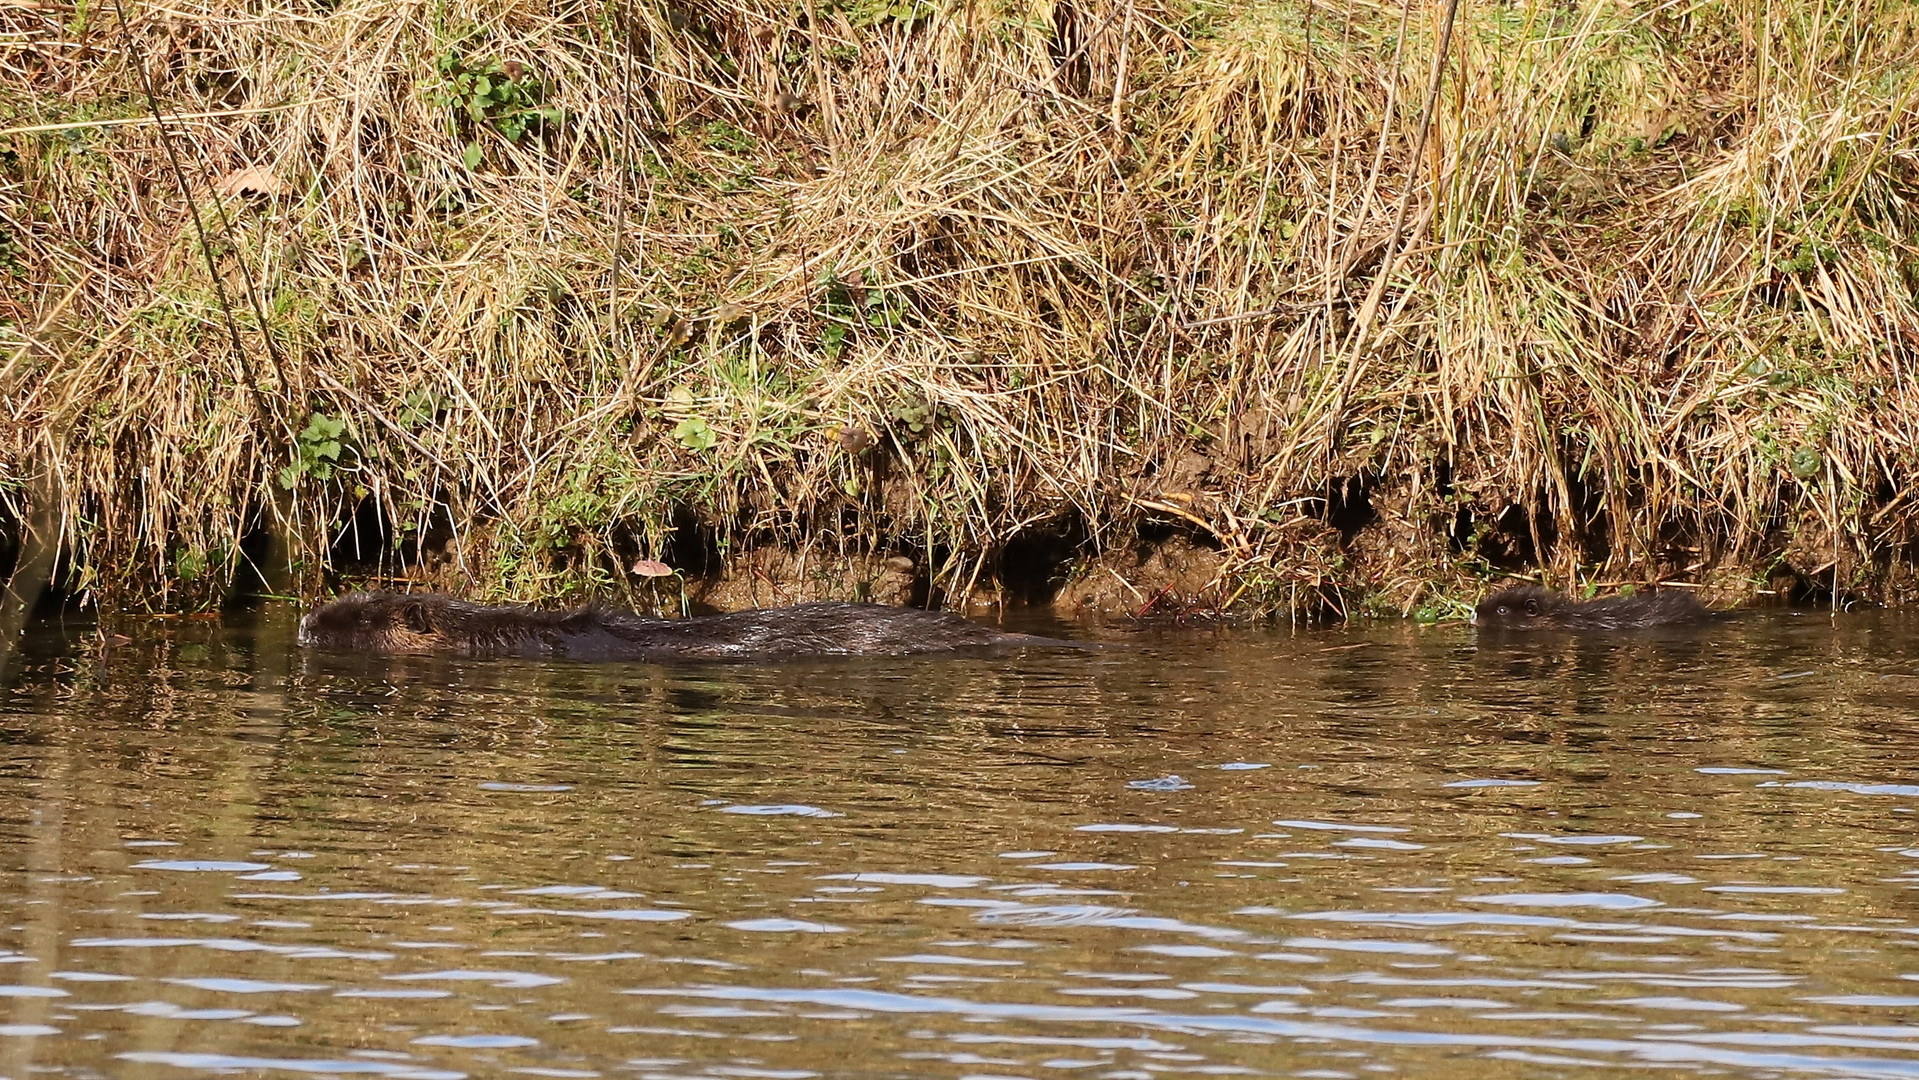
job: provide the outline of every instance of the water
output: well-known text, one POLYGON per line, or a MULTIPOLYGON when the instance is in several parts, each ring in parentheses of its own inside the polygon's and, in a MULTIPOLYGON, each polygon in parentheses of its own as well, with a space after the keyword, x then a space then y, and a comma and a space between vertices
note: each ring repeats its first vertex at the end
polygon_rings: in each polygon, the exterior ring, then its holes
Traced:
POLYGON ((146 621, 105 652, 86 628, 40 629, 0 685, 0 1072, 7 1076, 742 1077, 1595 1077, 1652 1071, 1738 1077, 1919 1077, 1919 622, 1888 614, 1760 616, 1702 633, 1494 642, 1461 628, 1398 625, 1157 637, 1130 651, 864 663, 685 668, 308 657, 290 646, 291 612, 275 610, 249 625, 146 621))

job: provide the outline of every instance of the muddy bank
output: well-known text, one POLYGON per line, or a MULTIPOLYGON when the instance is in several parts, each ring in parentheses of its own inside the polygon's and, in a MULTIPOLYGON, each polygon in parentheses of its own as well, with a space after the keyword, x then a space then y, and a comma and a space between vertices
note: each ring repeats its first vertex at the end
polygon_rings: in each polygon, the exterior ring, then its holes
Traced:
POLYGON ((476 529, 459 542, 396 543, 383 532, 352 546, 335 541, 318 574, 306 574, 291 589, 315 594, 361 583, 409 584, 487 598, 537 601, 606 599, 654 613, 717 612, 827 600, 951 608, 980 616, 1011 609, 1041 609, 1078 621, 1274 616, 1318 620, 1375 617, 1433 620, 1465 616, 1475 599, 1504 583, 1541 583, 1575 593, 1657 583, 1682 584, 1714 606, 1903 604, 1919 598, 1919 580, 1903 550, 1886 544, 1869 557, 1834 539, 1813 510, 1750 554, 1676 528, 1652 559, 1626 559, 1611 551, 1603 517, 1576 536, 1565 536, 1513 503, 1488 510, 1433 485, 1366 477, 1329 485, 1255 524, 1230 510, 1228 497, 1188 472, 1181 487, 1142 487, 1126 501, 1139 511, 1130 535, 1109 527, 1097 540, 1079 515, 1036 526, 987 550, 847 550, 799 540, 729 550, 687 509, 674 516, 681 526, 661 540, 625 533, 606 545, 581 532, 532 563, 521 562, 507 585, 487 581, 474 567, 507 565, 498 534, 476 529))
POLYGON ((22 519, 0 515, 0 581, 7 580, 25 550, 33 589, 49 579, 54 602, 117 609, 193 609, 237 603, 261 594, 319 597, 354 587, 426 588, 481 600, 545 603, 600 601, 659 614, 712 613, 826 600, 947 608, 986 618, 999 611, 1038 608, 1077 621, 1282 617, 1323 621, 1360 617, 1436 619, 1463 617, 1477 598, 1503 583, 1536 582, 1576 593, 1658 582, 1684 584, 1715 606, 1903 604, 1919 599, 1919 579, 1907 548, 1884 542, 1865 552, 1835 535, 1814 507, 1749 553, 1675 525, 1653 558, 1627 559, 1613 549, 1603 513, 1570 537, 1516 503, 1487 508, 1432 483, 1432 472, 1393 479, 1371 476, 1330 484, 1258 519, 1234 511, 1231 493, 1207 484, 1210 469, 1188 453, 1170 473, 1179 485, 1137 485, 1124 499, 1134 516, 1096 531, 1077 513, 1036 525, 987 548, 928 550, 909 543, 862 550, 860 536, 830 547, 816 535, 738 544, 687 506, 668 511, 663 531, 561 529, 528 549, 524 531, 501 521, 460 530, 454 506, 434 508, 422 529, 397 520, 370 496, 342 508, 325 528, 304 538, 263 509, 237 549, 172 581, 160 603, 102 581, 64 557, 56 567, 45 545, 22 545, 22 519))

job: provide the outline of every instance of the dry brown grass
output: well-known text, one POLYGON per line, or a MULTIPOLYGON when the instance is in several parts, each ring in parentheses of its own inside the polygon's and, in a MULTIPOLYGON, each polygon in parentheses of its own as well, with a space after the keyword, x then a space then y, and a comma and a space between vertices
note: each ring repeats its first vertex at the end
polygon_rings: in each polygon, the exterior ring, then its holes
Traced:
POLYGON ((213 596, 242 534, 268 518, 314 563, 353 506, 372 499, 398 535, 447 541, 437 574, 495 594, 610 587, 694 520, 725 549, 770 542, 917 549, 941 586, 963 586, 1020 530, 1078 521, 1098 544, 1124 543, 1149 518, 1208 535, 1224 556, 1217 596, 1269 605, 1338 594, 1408 611, 1469 577, 1531 561, 1556 580, 1724 574, 1760 581, 1775 563, 1894 593, 1914 522, 1919 178, 1919 16, 1899 1, 1458 4, 1428 125, 1424 115, 1449 7, 1310 2, 840 3, 599 6, 515 0, 451 7, 380 0, 245 7, 199 1, 129 10, 0 0, 0 255, 10 287, 0 301, 0 495, 17 502, 37 461, 60 469, 83 586, 166 601, 213 596), (510 142, 498 113, 476 125, 445 104, 444 57, 518 64, 564 113, 510 142), (237 357, 131 65, 144 56, 196 191, 245 348, 237 357), (1375 515, 1355 536, 1326 527, 1338 491, 1375 515), (343 422, 338 462, 312 454, 329 440, 314 416, 343 422), (223 177, 231 232, 209 212, 223 177), (242 297, 266 309, 271 352, 242 297))

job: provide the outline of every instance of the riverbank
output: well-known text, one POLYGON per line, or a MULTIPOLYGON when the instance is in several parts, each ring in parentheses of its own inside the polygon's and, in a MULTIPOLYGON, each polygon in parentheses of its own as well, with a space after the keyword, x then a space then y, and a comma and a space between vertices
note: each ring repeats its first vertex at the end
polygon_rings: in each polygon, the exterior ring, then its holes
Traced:
POLYGON ((691 581, 816 577, 824 565, 935 603, 989 595, 1083 606, 1442 614, 1489 579, 1691 581, 1723 600, 1772 589, 1909 599, 1919 460, 1916 19, 1896 2, 1416 6, 1103 0, 1027 8, 862 0, 809 6, 640 4, 621 17, 526 1, 450 9, 352 1, 259 12, 222 2, 117 11, 50 2, 6 8, 0 115, 0 497, 13 524, 51 469, 68 589, 119 604, 189 607, 218 601, 250 556, 291 565, 296 589, 333 575, 399 574, 488 597, 659 593, 633 566, 660 560, 691 581))

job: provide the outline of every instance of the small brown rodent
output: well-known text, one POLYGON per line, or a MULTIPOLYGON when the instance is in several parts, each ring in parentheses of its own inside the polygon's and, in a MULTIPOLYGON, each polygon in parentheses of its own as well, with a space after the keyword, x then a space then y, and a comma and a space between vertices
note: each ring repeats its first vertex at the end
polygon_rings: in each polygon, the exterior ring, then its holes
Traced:
POLYGON ((1631 596, 1620 596, 1582 602, 1575 601, 1557 592, 1531 585, 1501 589, 1479 602, 1470 621, 1476 627, 1495 629, 1617 630, 1696 623, 1711 618, 1714 613, 1689 592, 1669 590, 1631 596))
POLYGON ((483 657, 511 656, 599 660, 766 660, 821 656, 899 656, 958 650, 1037 646, 1097 648, 1085 643, 1003 632, 950 613, 867 604, 817 603, 680 619, 662 619, 590 606, 563 611, 546 611, 527 607, 479 605, 436 594, 354 592, 317 607, 300 620, 297 642, 306 647, 360 653, 444 653, 483 657))

